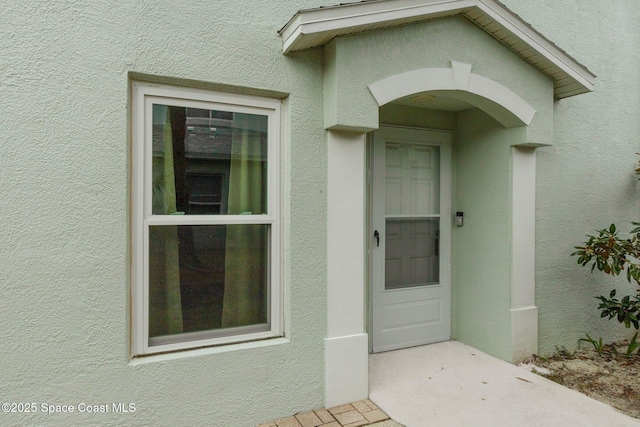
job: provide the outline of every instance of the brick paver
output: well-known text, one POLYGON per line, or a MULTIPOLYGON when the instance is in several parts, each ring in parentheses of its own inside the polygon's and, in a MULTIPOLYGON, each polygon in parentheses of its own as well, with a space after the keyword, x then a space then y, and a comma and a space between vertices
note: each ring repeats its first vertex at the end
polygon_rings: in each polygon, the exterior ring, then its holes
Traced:
POLYGON ((357 401, 359 402, 354 402, 351 404, 359 413, 367 412, 371 411, 372 407, 371 409, 364 401, 357 401))
POLYGON ((351 410, 353 411, 348 411, 337 414, 335 416, 338 422, 339 422, 344 426, 352 424, 357 422, 361 422, 366 419, 361 413, 356 410, 351 410))
POLYGON ((331 415, 327 409, 323 408, 314 411, 323 423, 327 424, 333 422, 335 422, 335 418, 331 415))
POLYGON ((355 410, 355 408, 350 404, 345 404, 347 405, 336 406, 338 407, 333 407, 328 409, 330 413, 334 415, 339 414, 341 413, 355 410))
POLYGON ((390 419, 389 417, 372 402, 368 399, 355 402, 348 404, 330 408, 322 408, 281 419, 272 422, 261 424, 257 427, 356 427, 371 425, 370 424, 390 419))
POLYGON ((283 419, 276 420, 276 425, 279 427, 302 427, 301 425, 294 416, 290 416, 292 417, 283 418, 283 419))
POLYGON ((379 409, 373 402, 368 399, 362 400, 373 410, 379 409))
POLYGON ((362 413, 365 417, 370 423, 382 421, 389 419, 389 417, 382 411, 378 409, 371 411, 362 413))
POLYGON ((317 415, 313 411, 305 413, 295 415, 296 418, 303 427, 314 427, 321 426, 323 423, 317 415))

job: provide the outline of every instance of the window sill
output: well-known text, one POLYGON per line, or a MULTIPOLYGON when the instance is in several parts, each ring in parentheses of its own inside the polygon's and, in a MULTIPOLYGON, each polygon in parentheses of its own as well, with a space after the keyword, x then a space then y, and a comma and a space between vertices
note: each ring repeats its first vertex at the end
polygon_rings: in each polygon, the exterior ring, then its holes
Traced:
POLYGON ((261 340, 224 345, 186 350, 169 353, 157 354, 146 356, 138 356, 130 358, 128 362, 128 366, 136 366, 159 362, 163 362, 187 358, 204 356, 216 354, 260 348, 286 344, 290 342, 289 338, 281 337, 261 340))

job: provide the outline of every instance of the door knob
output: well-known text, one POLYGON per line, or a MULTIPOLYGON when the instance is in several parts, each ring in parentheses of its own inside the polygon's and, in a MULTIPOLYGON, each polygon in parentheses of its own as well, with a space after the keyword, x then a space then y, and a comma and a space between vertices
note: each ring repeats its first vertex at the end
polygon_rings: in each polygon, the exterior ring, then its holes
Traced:
POLYGON ((374 232, 374 236, 376 239, 376 247, 379 247, 380 237, 380 235, 378 231, 376 229, 374 232))

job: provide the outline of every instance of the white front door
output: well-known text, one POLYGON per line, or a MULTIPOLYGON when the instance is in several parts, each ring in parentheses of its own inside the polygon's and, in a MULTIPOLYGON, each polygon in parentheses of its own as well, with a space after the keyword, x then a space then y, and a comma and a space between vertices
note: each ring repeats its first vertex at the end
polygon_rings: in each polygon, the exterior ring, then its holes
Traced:
POLYGON ((378 352, 448 340, 451 334, 450 240, 451 236, 451 134, 447 132, 388 127, 383 127, 373 133, 371 227, 371 267, 372 333, 373 351, 378 352))

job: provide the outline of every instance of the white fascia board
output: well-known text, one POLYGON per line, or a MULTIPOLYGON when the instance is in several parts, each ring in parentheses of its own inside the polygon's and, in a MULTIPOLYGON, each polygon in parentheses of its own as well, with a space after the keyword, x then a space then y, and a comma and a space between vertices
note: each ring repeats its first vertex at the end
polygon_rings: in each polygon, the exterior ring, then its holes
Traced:
POLYGON ((353 32, 357 32, 357 29, 371 25, 387 23, 391 26, 395 25, 394 21, 403 19, 424 17, 426 19, 434 15, 443 14, 448 16, 463 12, 476 4, 478 0, 396 0, 392 1, 383 0, 367 2, 355 3, 323 8, 300 11, 279 31, 283 38, 283 54, 300 49, 295 44, 303 44, 301 40, 304 36, 349 29, 353 32))
POLYGON ((497 24, 515 36, 541 56, 547 59, 582 86, 584 90, 568 93, 556 89, 556 97, 561 98, 594 90, 596 76, 565 52, 543 36, 522 19, 496 0, 375 0, 300 11, 280 30, 283 41, 283 54, 324 44, 332 38, 341 35, 355 33, 370 28, 388 27, 418 20, 462 14, 474 22, 465 12, 476 9, 488 16, 497 24), (314 39, 305 41, 308 36, 314 39))
POLYGON ((294 41, 298 39, 302 33, 301 29, 302 23, 302 18, 301 11, 299 11, 292 18, 279 32, 283 40, 283 53, 289 53, 291 50, 291 45, 294 41))
POLYGON ((581 84, 589 91, 593 91, 595 84, 595 80, 596 76, 547 39, 534 29, 518 16, 509 11, 502 5, 494 0, 477 0, 479 9, 489 16, 498 24, 515 35, 526 44, 553 63, 581 84))

